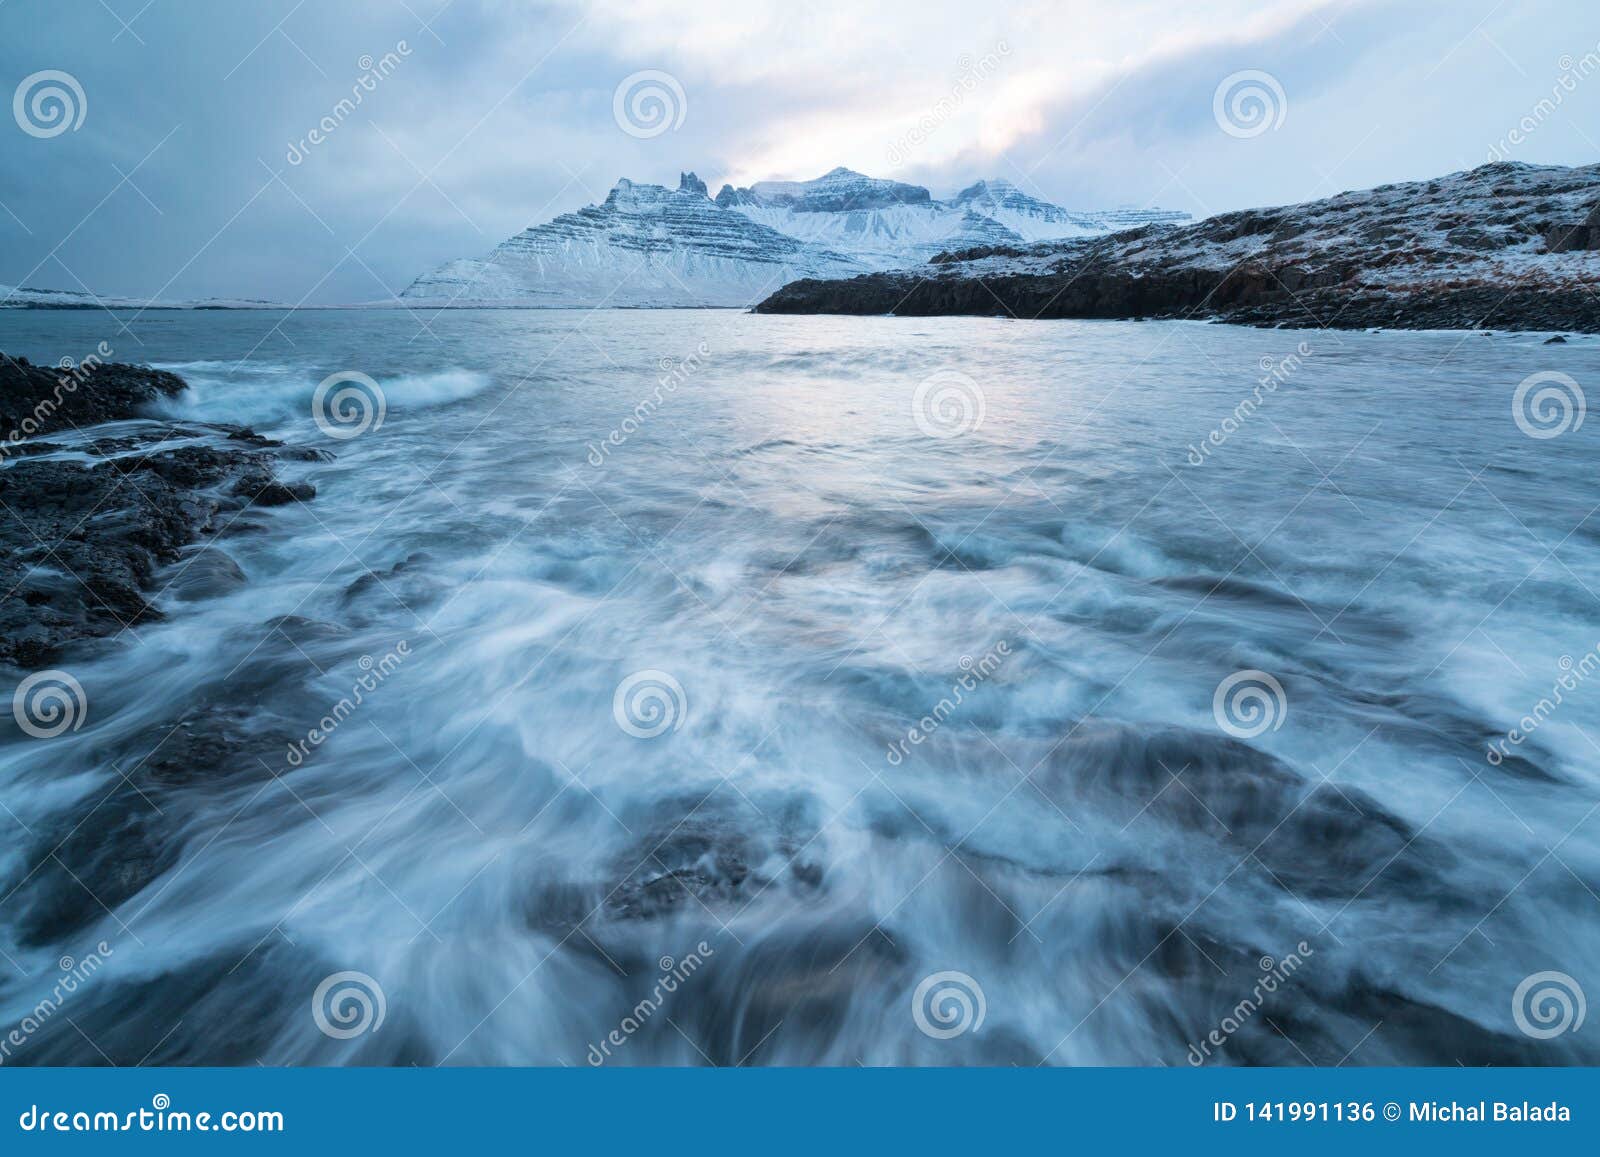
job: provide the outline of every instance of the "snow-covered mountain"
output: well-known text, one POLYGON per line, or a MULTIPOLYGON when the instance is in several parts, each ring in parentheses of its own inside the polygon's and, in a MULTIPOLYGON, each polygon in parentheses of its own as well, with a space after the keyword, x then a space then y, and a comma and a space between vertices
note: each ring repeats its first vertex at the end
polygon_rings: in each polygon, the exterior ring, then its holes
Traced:
POLYGON ((1029 242, 1055 239, 1065 236, 1096 235, 1155 224, 1173 224, 1189 221, 1190 215, 1182 211, 1127 207, 1109 210, 1070 211, 1023 193, 1003 178, 978 182, 957 194, 950 203, 1001 221, 1018 232, 1029 242))
POLYGON ((434 305, 575 306, 750 306, 789 281, 801 278, 833 278, 920 264, 945 251, 1099 235, 1145 224, 1186 220, 1188 215, 1158 210, 1070 211, 1025 194, 1004 180, 979 181, 948 201, 934 200, 926 188, 837 168, 812 181, 766 181, 738 189, 726 184, 713 201, 695 173, 683 173, 677 190, 622 179, 604 201, 523 231, 482 258, 454 260, 414 282, 401 297, 434 305))
POLYGON ((852 258, 776 231, 717 205, 707 195, 705 185, 692 173, 684 173, 676 190, 621 179, 601 204, 562 215, 510 238, 482 259, 455 260, 408 286, 401 297, 440 305, 601 306, 748 306, 795 278, 850 276, 867 268, 852 258))

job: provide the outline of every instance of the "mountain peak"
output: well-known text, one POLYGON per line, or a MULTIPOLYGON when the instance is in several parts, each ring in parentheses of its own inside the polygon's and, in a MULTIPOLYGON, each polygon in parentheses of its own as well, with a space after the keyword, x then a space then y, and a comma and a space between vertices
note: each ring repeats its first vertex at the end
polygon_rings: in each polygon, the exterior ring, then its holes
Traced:
POLYGON ((961 204, 984 198, 1002 199, 1015 196, 1031 201, 1035 199, 1021 193, 1011 181, 1001 178, 986 178, 978 181, 957 193, 954 199, 954 203, 961 204))
POLYGON ((692 171, 680 173, 679 191, 697 193, 702 196, 709 196, 706 184, 692 171))
MULTIPOLYGON (((787 206, 799 212, 838 212, 930 203, 931 195, 926 188, 889 179, 869 177, 839 165, 820 177, 806 181, 760 181, 746 189, 735 190, 730 199, 735 197, 759 204, 787 206)), ((719 203, 728 203, 719 193, 719 203)))

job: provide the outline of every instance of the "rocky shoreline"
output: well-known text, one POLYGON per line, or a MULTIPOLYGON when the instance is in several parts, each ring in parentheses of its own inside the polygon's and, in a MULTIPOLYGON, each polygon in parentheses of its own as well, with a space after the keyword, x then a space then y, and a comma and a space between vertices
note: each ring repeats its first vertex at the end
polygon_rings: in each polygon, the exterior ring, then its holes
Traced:
POLYGON ((161 569, 182 559, 187 548, 218 535, 243 533, 255 525, 246 515, 251 509, 304 501, 315 495, 310 483, 279 479, 278 464, 321 460, 324 452, 284 445, 241 426, 153 419, 142 416, 151 403, 183 393, 187 385, 175 374, 90 358, 76 368, 48 369, 0 353, 0 661, 26 669, 50 664, 72 643, 117 635, 163 618, 161 596, 194 597, 246 581, 225 553, 202 550, 169 577, 161 569))
POLYGON ((1105 237, 1027 247, 999 247, 942 254, 925 266, 831 281, 807 279, 789 283, 755 307, 757 312, 919 316, 970 315, 1022 318, 1184 318, 1267 326, 1336 328, 1475 329, 1600 332, 1600 166, 1568 168, 1499 163, 1432 181, 1394 185, 1295 206, 1224 213, 1189 226, 1151 226, 1105 237))

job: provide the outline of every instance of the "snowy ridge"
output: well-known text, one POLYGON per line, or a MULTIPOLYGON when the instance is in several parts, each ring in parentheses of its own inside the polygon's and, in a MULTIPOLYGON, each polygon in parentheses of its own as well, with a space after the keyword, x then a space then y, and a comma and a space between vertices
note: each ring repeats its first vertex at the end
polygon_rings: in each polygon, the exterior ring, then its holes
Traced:
POLYGON ((809 182, 759 182, 747 188, 722 187, 717 202, 775 230, 847 254, 871 268, 881 270, 919 264, 944 251, 1095 236, 1146 224, 1187 221, 1188 214, 1163 210, 1072 211, 1020 192, 1011 182, 997 179, 976 182, 948 201, 933 200, 925 188, 866 176, 841 167, 809 182))
POLYGON ((285 304, 247 299, 207 299, 192 301, 164 301, 99 295, 86 292, 0 285, 0 309, 55 309, 78 310, 100 309, 134 311, 185 309, 289 309, 285 304))

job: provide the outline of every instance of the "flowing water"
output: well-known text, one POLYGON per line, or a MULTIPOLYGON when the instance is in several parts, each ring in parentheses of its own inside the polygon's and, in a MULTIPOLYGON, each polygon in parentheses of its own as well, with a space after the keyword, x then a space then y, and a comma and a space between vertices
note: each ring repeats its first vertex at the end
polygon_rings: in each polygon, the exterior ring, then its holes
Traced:
MULTIPOLYGON (((281 468, 316 485, 315 501, 251 514, 163 574, 165 619, 61 660, 85 691, 80 727, 50 738, 0 736, 0 1032, 22 1026, 4 1063, 441 1064, 1048 1064, 1596 1062, 1595 1035, 1571 1029, 1582 987, 1600 992, 1600 524, 1599 421, 1564 430, 1557 395, 1513 418, 1518 383, 1542 370, 1600 386, 1600 344, 1513 335, 1294 333, 1198 325, 764 317, 728 312, 146 313, 122 328, 103 312, 0 316, 0 348, 47 362, 95 349, 176 370, 193 386, 166 416, 239 423, 337 456, 281 468), (385 400, 381 424, 338 438, 313 420, 313 390, 337 370, 369 374, 385 400)), ((324 396, 324 425, 342 435, 362 425, 360 398, 324 396)))

